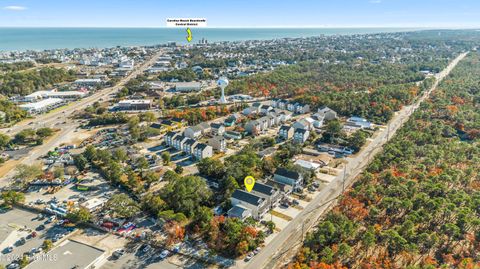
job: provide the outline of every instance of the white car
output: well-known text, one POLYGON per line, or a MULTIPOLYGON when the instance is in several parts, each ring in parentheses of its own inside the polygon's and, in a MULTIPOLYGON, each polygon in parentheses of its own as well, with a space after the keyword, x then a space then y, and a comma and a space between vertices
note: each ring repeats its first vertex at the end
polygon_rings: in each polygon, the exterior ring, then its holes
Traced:
POLYGON ((164 250, 160 253, 160 257, 159 255, 160 259, 164 260, 162 259, 164 259, 169 255, 169 251, 168 250, 164 250))
POLYGON ((247 262, 249 261, 253 258, 254 254, 253 253, 249 253, 245 258, 246 263, 247 262))

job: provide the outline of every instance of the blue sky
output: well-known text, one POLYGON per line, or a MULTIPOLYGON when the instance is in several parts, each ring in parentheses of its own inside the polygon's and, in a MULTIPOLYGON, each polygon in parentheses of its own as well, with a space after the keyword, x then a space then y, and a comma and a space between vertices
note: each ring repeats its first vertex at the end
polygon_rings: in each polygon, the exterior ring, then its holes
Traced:
POLYGON ((70 0, 0 0, 0 26, 7 27, 15 26, 56 27, 165 27, 165 18, 178 17, 199 17, 207 19, 209 27, 438 27, 447 28, 480 27, 480 0, 288 0, 194 0, 87 0, 78 1, 70 0))

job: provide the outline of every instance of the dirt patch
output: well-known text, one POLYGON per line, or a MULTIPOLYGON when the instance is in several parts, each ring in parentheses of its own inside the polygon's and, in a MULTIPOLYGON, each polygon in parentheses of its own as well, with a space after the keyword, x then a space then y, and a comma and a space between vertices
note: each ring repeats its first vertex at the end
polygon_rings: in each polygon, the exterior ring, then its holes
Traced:
POLYGON ((271 210, 270 213, 272 215, 278 217, 287 221, 291 221, 293 218, 289 216, 274 210, 271 210))

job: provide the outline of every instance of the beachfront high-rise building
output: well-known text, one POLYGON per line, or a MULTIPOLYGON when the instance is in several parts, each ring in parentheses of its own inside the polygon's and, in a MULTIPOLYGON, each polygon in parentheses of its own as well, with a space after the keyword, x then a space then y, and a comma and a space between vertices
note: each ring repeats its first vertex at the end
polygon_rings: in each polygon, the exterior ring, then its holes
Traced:
POLYGON ((229 82, 227 78, 226 77, 222 77, 217 81, 217 85, 221 88, 221 97, 219 102, 222 104, 226 104, 227 102, 224 91, 224 89, 228 86, 229 82))

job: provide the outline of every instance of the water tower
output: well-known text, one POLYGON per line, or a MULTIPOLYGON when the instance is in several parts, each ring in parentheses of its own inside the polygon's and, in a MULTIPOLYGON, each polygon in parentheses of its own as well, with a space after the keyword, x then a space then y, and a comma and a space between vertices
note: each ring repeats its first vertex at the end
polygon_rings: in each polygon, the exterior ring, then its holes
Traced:
POLYGON ((221 88, 221 97, 219 102, 222 104, 226 104, 227 102, 224 91, 227 86, 228 86, 229 82, 227 78, 226 77, 222 77, 217 81, 217 85, 221 88))

